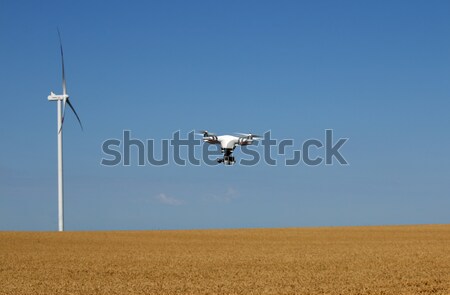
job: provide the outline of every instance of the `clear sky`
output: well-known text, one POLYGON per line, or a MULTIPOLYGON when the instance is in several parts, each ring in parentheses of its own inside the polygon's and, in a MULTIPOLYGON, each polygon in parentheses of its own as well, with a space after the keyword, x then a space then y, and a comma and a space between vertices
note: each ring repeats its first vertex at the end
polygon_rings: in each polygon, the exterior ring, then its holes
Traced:
MULTIPOLYGON (((0 230, 57 230, 56 104, 46 100, 50 90, 61 93, 60 61, 56 26, 62 31, 69 94, 86 128, 82 133, 72 113, 67 115, 64 132, 66 230, 153 229, 315 226, 439 223, 450 223, 450 1, 12 1, 1 0, 0 8, 0 230), (326 129, 333 129, 336 138, 350 138, 341 151, 351 165, 276 167, 261 164, 253 167, 231 166, 155 166, 105 167, 100 165, 102 141, 111 138, 121 138, 123 130, 131 130, 131 136, 145 140, 169 138, 176 129, 184 133, 204 128, 219 133, 272 131, 273 138, 293 138, 298 149, 304 140, 311 138, 324 139, 326 129)), ((236 158, 243 157, 237 149, 236 158)))

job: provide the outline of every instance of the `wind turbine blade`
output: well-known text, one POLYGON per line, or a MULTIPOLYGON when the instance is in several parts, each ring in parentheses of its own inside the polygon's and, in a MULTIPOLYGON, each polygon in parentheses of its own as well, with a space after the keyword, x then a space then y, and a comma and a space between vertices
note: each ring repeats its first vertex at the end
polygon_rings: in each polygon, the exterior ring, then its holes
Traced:
POLYGON ((64 119, 64 117, 61 117, 61 126, 58 132, 59 134, 62 130, 64 119))
POLYGON ((59 40, 60 46, 61 61, 62 69, 62 80, 63 94, 66 95, 67 93, 66 81, 65 76, 65 75, 64 56, 62 42, 61 35, 59 29, 60 28, 57 28, 59 40))
POLYGON ((62 110, 61 125, 61 130, 64 122, 65 114, 66 104, 68 99, 66 98, 68 97, 64 97, 63 101, 62 104, 63 102, 62 110))
POLYGON ((62 84, 64 100, 63 101, 62 111, 61 130, 64 121, 65 111, 67 99, 66 97, 67 93, 67 88, 65 74, 64 55, 63 50, 61 34, 60 33, 59 28, 57 28, 58 35, 60 46, 61 63, 62 69, 62 84))
POLYGON ((74 108, 71 103, 69 99, 67 99, 67 103, 74 113, 79 123, 82 130, 83 130, 83 127, 80 119, 74 108))

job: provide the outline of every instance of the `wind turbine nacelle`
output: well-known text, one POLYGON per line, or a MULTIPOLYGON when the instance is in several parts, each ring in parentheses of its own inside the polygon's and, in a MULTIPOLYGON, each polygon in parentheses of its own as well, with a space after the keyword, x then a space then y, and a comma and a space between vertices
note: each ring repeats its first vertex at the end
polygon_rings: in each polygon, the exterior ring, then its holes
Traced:
POLYGON ((48 100, 51 101, 57 101, 59 100, 64 101, 64 100, 69 98, 69 95, 65 94, 67 95, 57 95, 52 92, 51 93, 48 97, 48 100))

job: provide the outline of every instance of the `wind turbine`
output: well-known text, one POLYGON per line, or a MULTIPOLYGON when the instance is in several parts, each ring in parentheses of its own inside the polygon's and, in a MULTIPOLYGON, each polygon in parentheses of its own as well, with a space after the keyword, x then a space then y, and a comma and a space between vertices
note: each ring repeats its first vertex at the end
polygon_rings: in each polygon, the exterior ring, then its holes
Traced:
POLYGON ((63 130, 62 130, 65 114, 66 103, 74 113, 80 125, 81 129, 83 129, 82 124, 77 113, 76 112, 69 99, 69 95, 67 93, 67 89, 65 76, 64 59, 61 37, 60 33, 58 28, 58 33, 60 48, 61 59, 62 69, 62 85, 63 95, 57 95, 52 92, 48 97, 48 101, 57 101, 57 143, 58 147, 57 151, 58 165, 58 231, 64 231, 64 213, 63 196, 64 192, 63 185, 63 138, 62 140, 63 130))

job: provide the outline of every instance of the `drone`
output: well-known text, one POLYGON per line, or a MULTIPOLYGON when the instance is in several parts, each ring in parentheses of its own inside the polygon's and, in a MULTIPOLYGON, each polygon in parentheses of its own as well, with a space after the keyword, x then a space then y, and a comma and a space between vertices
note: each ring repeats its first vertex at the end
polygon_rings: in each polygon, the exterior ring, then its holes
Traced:
POLYGON ((226 165, 231 165, 235 163, 235 158, 232 154, 237 145, 243 146, 247 145, 251 145, 254 141, 259 139, 263 137, 258 135, 241 133, 236 133, 240 136, 226 135, 222 135, 218 136, 213 133, 209 132, 205 130, 202 130, 197 133, 203 135, 203 142, 210 144, 220 144, 221 148, 221 152, 224 154, 223 158, 218 158, 217 161, 219 163, 223 163, 226 165))

